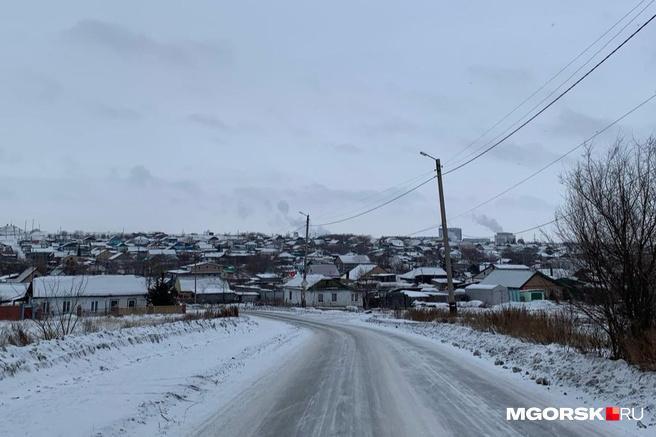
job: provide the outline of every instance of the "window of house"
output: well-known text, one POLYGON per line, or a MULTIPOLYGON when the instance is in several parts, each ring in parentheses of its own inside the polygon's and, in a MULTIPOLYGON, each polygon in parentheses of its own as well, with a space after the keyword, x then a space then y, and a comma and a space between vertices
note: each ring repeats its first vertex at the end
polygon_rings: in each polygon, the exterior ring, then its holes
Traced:
POLYGON ((318 302, 323 303, 324 301, 323 293, 319 293, 318 296, 318 302))
POLYGON ((353 293, 352 292, 351 297, 352 302, 356 302, 358 300, 357 295, 358 294, 353 293))
POLYGON ((65 314, 69 313, 71 309, 71 302, 69 301, 63 301, 62 304, 62 313, 65 314))
POLYGON ((128 299, 128 308, 134 308, 136 305, 136 301, 134 299, 130 299, 129 301, 128 299))
POLYGON ((289 291, 289 300, 292 300, 292 291, 289 291))
POLYGON ((91 304, 91 312, 95 312, 94 313, 98 311, 98 301, 92 301, 91 304))
POLYGON ((336 302, 337 300, 337 293, 332 293, 332 302, 336 302))
POLYGON ((117 300, 111 300, 110 302, 110 306, 112 309, 118 307, 119 303, 119 301, 117 300))

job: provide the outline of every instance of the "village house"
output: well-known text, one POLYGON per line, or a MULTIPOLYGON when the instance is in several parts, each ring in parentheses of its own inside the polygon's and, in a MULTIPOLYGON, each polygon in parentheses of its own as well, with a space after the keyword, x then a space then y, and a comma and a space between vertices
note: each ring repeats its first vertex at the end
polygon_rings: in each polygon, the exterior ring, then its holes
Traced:
POLYGON ((349 253, 345 255, 340 255, 336 258, 335 263, 340 273, 345 273, 350 270, 362 264, 373 264, 367 255, 361 255, 349 253))
MULTIPOLYGON (((361 294, 344 286, 338 278, 333 278, 318 274, 308 274, 306 280, 307 280, 306 291, 306 302, 307 306, 320 307, 342 307, 353 306, 362 307, 363 301, 361 294)), ((302 300, 303 280, 303 275, 298 275, 283 285, 284 297, 284 303, 290 305, 301 305, 302 300)))
POLYGON ((540 272, 530 270, 528 267, 523 268, 515 267, 507 269, 502 266, 498 266, 494 270, 485 277, 479 284, 492 285, 501 285, 507 288, 509 293, 509 297, 511 301, 527 301, 545 299, 560 299, 562 296, 562 287, 552 279, 540 272))
POLYGON ((106 314, 126 308, 139 308, 146 307, 148 288, 146 278, 133 275, 113 275, 79 276, 46 276, 35 278, 28 291, 31 303, 36 312, 42 311, 52 315, 63 314, 75 311, 79 314, 106 314))
POLYGON ((178 298, 181 302, 205 304, 213 304, 234 303, 240 301, 239 295, 233 291, 227 281, 219 277, 205 277, 181 276, 176 279, 175 288, 178 294, 178 298))
POLYGON ((445 270, 439 267, 419 267, 399 276, 399 279, 411 283, 418 284, 422 283, 427 284, 431 284, 434 279, 447 279, 447 274, 445 270))

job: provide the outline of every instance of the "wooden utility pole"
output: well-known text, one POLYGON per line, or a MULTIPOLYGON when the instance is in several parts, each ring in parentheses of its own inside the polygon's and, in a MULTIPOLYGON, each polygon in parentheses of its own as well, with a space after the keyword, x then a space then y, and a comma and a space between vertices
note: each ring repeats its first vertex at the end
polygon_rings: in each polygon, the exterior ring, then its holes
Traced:
POLYGON ((440 160, 431 156, 424 152, 420 152, 421 156, 429 157, 435 161, 438 186, 438 190, 441 218, 441 223, 443 242, 445 265, 447 276, 448 301, 450 314, 455 315, 457 314, 457 308, 454 291, 449 242, 447 222, 443 189, 441 166, 440 160))
POLYGON ((309 214, 306 214, 306 224, 305 237, 304 258, 303 275, 301 295, 301 305, 304 309, 306 306, 306 292, 308 283, 307 282, 307 268, 308 264, 307 263, 308 250, 309 228, 309 214))

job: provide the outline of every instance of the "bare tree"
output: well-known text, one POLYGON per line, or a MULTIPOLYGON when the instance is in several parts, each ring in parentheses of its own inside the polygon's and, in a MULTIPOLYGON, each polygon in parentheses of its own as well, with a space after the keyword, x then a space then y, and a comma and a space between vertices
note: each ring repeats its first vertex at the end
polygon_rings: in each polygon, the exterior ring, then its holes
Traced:
POLYGON ((84 277, 75 277, 70 280, 70 284, 62 285, 62 279, 58 278, 53 280, 42 280, 43 289, 39 291, 39 297, 43 299, 35 314, 34 321, 37 325, 42 338, 47 340, 57 338, 62 338, 73 333, 77 325, 81 311, 80 300, 84 293, 88 280, 84 277))
POLYGON ((649 340, 655 329, 656 303, 656 140, 651 138, 643 143, 634 142, 629 147, 618 140, 605 156, 596 158, 588 147, 584 161, 562 178, 568 191, 558 224, 560 237, 566 242, 572 242, 575 257, 582 268, 588 271, 596 304, 580 306, 595 323, 608 333, 613 357, 636 362, 634 351, 638 349, 645 350, 650 347, 649 340))

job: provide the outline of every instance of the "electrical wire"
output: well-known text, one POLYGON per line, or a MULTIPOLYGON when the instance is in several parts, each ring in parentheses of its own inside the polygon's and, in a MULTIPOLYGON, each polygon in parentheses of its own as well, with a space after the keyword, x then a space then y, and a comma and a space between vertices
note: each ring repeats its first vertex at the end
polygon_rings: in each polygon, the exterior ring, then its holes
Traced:
MULTIPOLYGON (((461 217, 497 199, 523 184, 552 166, 582 147, 620 122, 656 98, 656 92, 646 99, 642 101, 601 129, 597 131, 592 135, 574 147, 570 149, 534 172, 502 191, 489 198, 484 201, 479 203, 467 210, 448 218, 450 220, 461 217)), ((411 236, 423 232, 439 228, 442 225, 434 225, 414 232, 407 235, 411 236)))
POLYGON ((517 132, 534 120, 568 93, 586 78, 600 66, 618 51, 634 37, 656 18, 656 14, 654 14, 635 31, 631 34, 620 44, 571 85, 545 106, 502 138, 493 144, 471 158, 443 173, 443 175, 447 175, 460 169, 481 157, 505 141, 517 132))
POLYGON ((318 224, 310 225, 316 227, 326 226, 341 223, 352 220, 370 213, 387 205, 394 202, 399 199, 406 196, 432 181, 437 178, 436 174, 428 179, 396 196, 391 199, 359 213, 342 219, 318 224))
MULTIPOLYGON (((607 35, 647 0, 641 0, 631 9, 602 34, 578 54, 545 82, 531 94, 522 101, 493 125, 486 130, 478 137, 467 145, 457 153, 446 160, 445 163, 447 164, 453 161, 464 152, 470 148, 480 140, 506 120, 529 101, 545 88, 572 65, 607 35)), ((627 23, 627 25, 634 21, 643 11, 655 1, 651 0, 649 4, 627 23)), ((558 86, 557 90, 572 77, 571 76, 558 86)), ((599 52, 597 52, 583 65, 585 66, 599 52)), ((617 34, 610 39, 606 45, 616 38, 617 34)))

